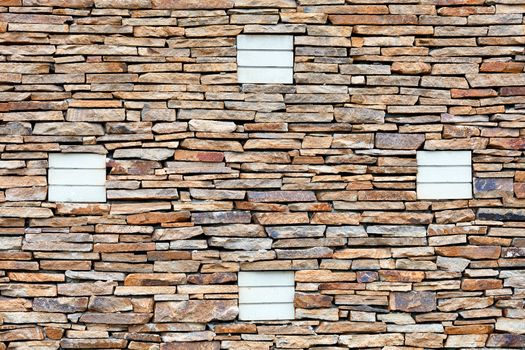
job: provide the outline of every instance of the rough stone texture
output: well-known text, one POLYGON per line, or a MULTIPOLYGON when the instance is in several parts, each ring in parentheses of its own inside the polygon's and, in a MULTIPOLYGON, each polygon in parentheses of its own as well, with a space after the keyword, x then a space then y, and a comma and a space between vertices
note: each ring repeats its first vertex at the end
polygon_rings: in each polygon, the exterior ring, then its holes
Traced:
POLYGON ((525 55, 524 0, 2 0, 0 12, 0 350, 116 349, 157 350, 381 349, 386 350, 461 349, 525 349, 525 55), (56 152, 86 152, 107 156, 107 203, 48 203, 48 156, 56 152), (295 320, 272 322, 239 322, 237 272, 261 270, 295 270, 295 320), (294 34, 294 84, 237 84, 236 39, 237 34, 294 34), (467 200, 418 201, 416 150, 472 150, 474 198, 467 200))

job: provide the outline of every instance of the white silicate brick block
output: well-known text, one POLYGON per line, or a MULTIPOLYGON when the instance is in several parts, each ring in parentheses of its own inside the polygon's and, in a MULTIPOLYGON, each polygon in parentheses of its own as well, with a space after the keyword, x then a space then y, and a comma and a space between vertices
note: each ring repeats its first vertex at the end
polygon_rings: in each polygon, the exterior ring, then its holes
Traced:
POLYGON ((267 51, 263 52, 255 50, 246 51, 239 51, 237 57, 237 64, 242 67, 293 67, 293 51, 267 51))
POLYGON ((88 153, 49 153, 49 168, 65 168, 72 169, 70 168, 87 169, 106 169, 106 159, 104 155, 88 153))
POLYGON ((240 310, 239 317, 242 320, 285 320, 294 318, 294 298, 295 290, 294 273, 289 271, 265 271, 261 272, 239 272, 238 282, 239 286, 239 306, 240 310))
POLYGON ((239 272, 238 277, 238 285, 242 287, 273 286, 295 286, 294 276, 294 272, 290 271, 257 271, 255 272, 239 272))
POLYGON ((451 199, 467 199, 472 198, 472 176, 471 155, 471 151, 421 151, 417 153, 417 163, 418 167, 417 180, 417 195, 418 199, 428 200, 451 199))
POLYGON ((447 182, 445 183, 472 182, 472 170, 470 166, 424 166, 418 168, 417 181, 425 183, 432 182, 438 183, 447 182))
POLYGON ((258 83, 293 84, 293 66, 294 62, 293 45, 293 36, 289 35, 240 35, 237 39, 237 51, 238 83, 258 83))
POLYGON ((417 193, 418 199, 427 200, 436 199, 434 200, 443 199, 468 199, 472 198, 472 187, 471 183, 418 183, 417 188, 417 193))
POLYGON ((293 70, 289 68, 285 68, 251 67, 238 67, 238 79, 239 83, 265 83, 269 84, 273 83, 292 84, 293 82, 293 70))
POLYGON ((50 185, 48 191, 48 200, 51 202, 106 202, 106 190, 104 186, 64 186, 50 185))
POLYGON ((293 35, 280 35, 268 34, 266 35, 239 35, 237 38, 237 46, 238 50, 293 50, 293 35))
POLYGON ((61 168, 57 169, 50 168, 48 175, 48 183, 51 185, 65 185, 96 186, 104 186, 106 179, 106 174, 104 169, 65 169, 61 168))
POLYGON ((451 166, 460 165, 471 166, 471 151, 417 151, 417 166, 436 165, 440 165, 451 166))
POLYGON ((292 303, 278 304, 240 304, 239 315, 239 319, 245 321, 257 321, 280 320, 289 320, 294 319, 294 314, 295 314, 293 301, 292 303))
POLYGON ((106 191, 105 187, 106 175, 106 160, 104 155, 83 153, 51 153, 49 157, 48 182, 49 186, 48 193, 48 200, 52 202, 106 202, 106 191))

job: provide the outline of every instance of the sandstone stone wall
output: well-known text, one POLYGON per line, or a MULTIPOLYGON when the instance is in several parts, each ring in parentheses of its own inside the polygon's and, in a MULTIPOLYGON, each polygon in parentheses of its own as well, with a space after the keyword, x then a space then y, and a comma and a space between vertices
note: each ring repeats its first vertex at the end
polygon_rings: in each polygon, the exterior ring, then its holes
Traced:
POLYGON ((525 55, 524 0, 174 0, 0 0, 0 349, 90 349, 179 350, 358 349, 525 348, 525 55), (107 155, 107 203, 56 203, 47 201, 48 154, 59 152, 87 152, 107 155), (248 33, 293 34, 295 39, 294 85, 237 84, 236 35, 248 33), (237 271, 295 270, 295 321, 238 322, 237 271), (416 150, 472 150, 474 199, 418 201, 416 193, 416 150))

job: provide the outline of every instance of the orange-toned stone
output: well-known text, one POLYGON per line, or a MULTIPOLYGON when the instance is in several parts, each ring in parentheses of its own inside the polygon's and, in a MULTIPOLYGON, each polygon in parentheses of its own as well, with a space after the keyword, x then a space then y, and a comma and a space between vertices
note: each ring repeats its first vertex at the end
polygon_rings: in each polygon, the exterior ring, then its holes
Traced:
POLYGON ((45 326, 44 331, 47 337, 51 339, 58 340, 62 338, 64 334, 64 329, 60 328, 52 327, 46 327, 45 326))
POLYGON ((466 291, 475 291, 491 289, 499 289, 503 287, 502 281, 498 279, 464 279, 461 284, 461 288, 466 291))
POLYGON ((214 332, 218 334, 222 334, 224 333, 228 334, 237 333, 235 334, 244 333, 256 333, 257 329, 256 325, 251 323, 235 323, 233 324, 219 324, 214 328, 214 332))
POLYGON ((521 62, 484 62, 480 67, 480 72, 489 72, 512 73, 522 73, 525 67, 525 63, 521 62))
POLYGON ((152 0, 152 7, 155 9, 192 10, 199 9, 226 9, 233 8, 234 4, 234 0, 208 0, 204 2, 199 0, 152 0))
POLYGON ((499 259, 501 252, 501 247, 497 246, 448 246, 444 247, 436 247, 436 254, 449 257, 462 257, 470 259, 499 259))
POLYGON ((163 223, 184 222, 189 221, 191 216, 189 212, 184 211, 182 212, 156 212, 142 213, 131 215, 127 217, 127 223, 134 225, 145 225, 152 224, 163 223))
POLYGON ((492 332, 495 326, 486 324, 486 325, 481 324, 479 325, 475 325, 455 326, 445 327, 445 333, 448 334, 487 334, 492 332))
POLYGON ((451 98, 462 98, 483 97, 493 97, 498 95, 496 91, 492 89, 452 89, 450 90, 451 94, 451 98))
POLYGON ((330 15, 329 18, 330 22, 336 25, 359 25, 363 24, 382 25, 407 24, 417 24, 417 15, 330 15))
POLYGON ((514 192, 517 198, 525 198, 525 182, 522 182, 518 183, 514 183, 514 192))

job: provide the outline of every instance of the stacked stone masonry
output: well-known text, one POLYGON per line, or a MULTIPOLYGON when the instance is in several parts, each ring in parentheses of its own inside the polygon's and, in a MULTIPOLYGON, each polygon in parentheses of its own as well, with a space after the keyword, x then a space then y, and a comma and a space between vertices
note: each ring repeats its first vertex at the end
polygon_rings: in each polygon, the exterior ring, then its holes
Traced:
POLYGON ((525 349, 525 0, 0 0, 0 349, 266 350, 275 349, 339 350, 344 349, 420 350, 425 349, 525 349), (48 158, 51 153, 94 153, 106 156, 106 203, 52 202, 48 201, 48 158), (294 84, 238 84, 236 36, 246 34, 293 35, 294 84), (295 271, 294 320, 239 321, 239 271, 295 271), (417 200, 417 152, 422 151, 472 151, 472 198, 449 200, 417 200))

